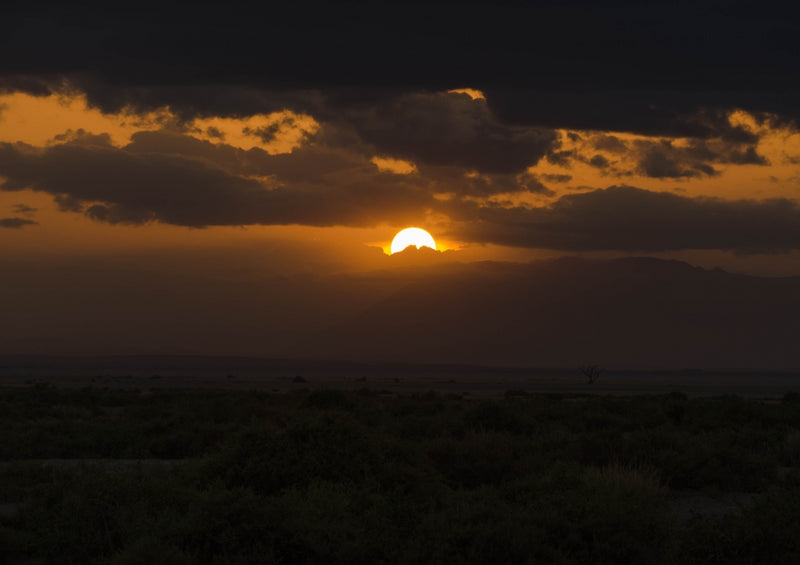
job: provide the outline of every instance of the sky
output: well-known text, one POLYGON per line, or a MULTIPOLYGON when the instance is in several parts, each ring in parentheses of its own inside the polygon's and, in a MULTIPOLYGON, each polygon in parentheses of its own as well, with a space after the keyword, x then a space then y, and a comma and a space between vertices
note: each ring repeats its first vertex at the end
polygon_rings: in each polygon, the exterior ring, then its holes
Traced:
MULTIPOLYGON (((254 14, 244 4, 136 5, 128 11, 32 2, 4 7, 0 65, 0 263, 6 266, 0 301, 17 316, 6 328, 0 353, 134 353, 305 354, 296 344, 318 343, 308 332, 386 296, 375 289, 353 292, 376 272, 434 269, 445 264, 514 264, 572 256, 594 261, 647 256, 757 277, 800 276, 800 59, 796 39, 800 20, 762 3, 732 2, 567 2, 410 2, 382 4, 298 2, 254 14), (439 253, 386 254, 394 233, 410 225, 425 228, 436 238, 439 253), (298 277, 314 277, 314 293, 339 287, 340 277, 350 277, 349 300, 326 295, 322 305, 287 288, 298 277), (254 303, 281 316, 245 321, 254 303), (215 321, 219 329, 194 338, 192 332, 215 321), (234 338, 221 336, 219 327, 242 326, 234 338)), ((395 276, 383 291, 399 288, 406 274, 395 276)))

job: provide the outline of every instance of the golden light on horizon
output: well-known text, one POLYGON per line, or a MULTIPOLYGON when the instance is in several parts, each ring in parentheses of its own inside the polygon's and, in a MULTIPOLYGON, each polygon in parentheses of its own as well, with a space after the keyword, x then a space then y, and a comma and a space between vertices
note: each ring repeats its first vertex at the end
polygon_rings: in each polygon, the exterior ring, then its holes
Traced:
POLYGON ((418 249, 422 247, 428 247, 436 251, 436 244, 430 233, 423 229, 415 227, 410 227, 404 229, 397 233, 392 241, 390 248, 392 254, 402 251, 412 245, 418 249))

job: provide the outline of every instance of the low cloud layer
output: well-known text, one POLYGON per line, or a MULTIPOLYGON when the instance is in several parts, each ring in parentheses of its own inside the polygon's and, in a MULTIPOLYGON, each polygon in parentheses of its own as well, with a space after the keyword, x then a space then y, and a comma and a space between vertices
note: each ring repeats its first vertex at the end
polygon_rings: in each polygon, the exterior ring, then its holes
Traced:
POLYGON ((340 93, 324 104, 368 106, 365 97, 375 98, 387 92, 417 92, 469 87, 484 91, 492 108, 504 122, 542 127, 628 131, 651 135, 706 136, 715 124, 690 118, 699 109, 743 109, 782 115, 795 121, 800 115, 800 60, 796 55, 796 38, 800 32, 796 9, 767 4, 731 3, 699 6, 687 0, 636 5, 626 0, 599 3, 579 0, 567 2, 506 3, 426 1, 381 4, 304 2, 270 5, 266 18, 249 17, 246 5, 225 10, 198 5, 188 9, 143 3, 129 6, 123 13, 70 6, 55 2, 15 3, 4 11, 4 32, 0 37, 0 82, 8 87, 43 94, 66 76, 88 94, 92 103, 111 111, 127 106, 169 106, 179 114, 226 115, 269 112, 268 106, 287 107, 278 94, 290 90, 308 92, 304 97, 292 96, 295 105, 318 104, 318 91, 340 93))
MULTIPOLYGON (((0 144, 0 174, 6 178, 1 190, 12 191, 30 188, 51 194, 63 210, 83 213, 99 222, 141 224, 154 221, 183 226, 302 224, 316 226, 373 226, 382 222, 415 221, 427 214, 438 214, 455 222, 450 236, 464 241, 575 251, 605 250, 658 251, 693 249, 722 249, 743 252, 775 252, 800 248, 800 208, 793 199, 733 200, 687 196, 626 186, 562 195, 548 205, 532 206, 483 199, 475 196, 520 191, 551 196, 552 192, 533 175, 468 175, 458 167, 425 167, 407 174, 387 172, 356 152, 311 144, 288 154, 270 155, 259 149, 242 150, 169 132, 140 132, 126 148, 113 147, 104 136, 72 136, 67 142, 40 149, 22 144, 0 144), (436 193, 449 193, 448 198, 435 198, 436 193)), ((6 227, 20 227, 34 222, 17 218, 5 220, 6 227)))
MULTIPOLYGON (((649 136, 682 137, 753 146, 752 133, 726 119, 735 108, 789 123, 800 123, 800 63, 795 46, 800 24, 790 9, 743 3, 699 7, 688 1, 635 5, 627 1, 599 2, 582 1, 525 3, 439 2, 383 4, 308 2, 270 6, 268 19, 243 16, 248 10, 194 6, 192 10, 137 4, 123 14, 65 6, 58 2, 16 3, 4 11, 4 33, 0 35, 0 89, 36 94, 84 92, 91 105, 111 114, 126 109, 144 112, 168 107, 181 121, 214 116, 239 117, 288 110, 307 113, 334 124, 341 139, 350 134, 378 154, 433 166, 467 166, 489 174, 519 173, 547 154, 558 160, 552 129, 626 132, 649 136), (484 92, 486 100, 456 100, 445 91, 468 87, 484 92)), ((675 154, 675 150, 653 145, 641 155, 639 172, 654 178, 688 178, 713 175, 718 168, 707 159, 675 154)), ((754 149, 746 147, 718 155, 717 162, 759 162, 754 149)), ((602 157, 589 156, 597 168, 606 168, 602 157)))
MULTIPOLYGON (((296 180, 290 188, 283 184, 280 177, 270 178, 271 171, 262 171, 267 177, 261 180, 244 173, 232 172, 207 160, 182 155, 119 149, 109 146, 57 145, 43 149, 0 143, 0 173, 7 178, 1 189, 8 191, 30 188, 52 194, 64 210, 84 212, 94 219, 105 222, 139 224, 155 221, 184 226, 201 227, 215 225, 273 224, 338 225, 372 225, 383 219, 389 210, 401 217, 418 217, 433 198, 402 176, 391 175, 377 183, 378 167, 342 171, 344 180, 320 178, 313 182, 296 180)), ((261 151, 260 159, 277 162, 277 169, 286 164, 281 156, 274 158, 261 151)), ((292 169, 289 165, 287 175, 291 177, 292 169)))
POLYGON ((37 223, 37 222, 27 219, 15 217, 8 218, 0 218, 0 228, 14 228, 18 229, 23 227, 27 225, 33 225, 37 223))
POLYGON ((459 211, 464 222, 455 235, 469 240, 516 246, 576 251, 599 250, 615 250, 641 252, 694 249, 726 249, 744 253, 767 252, 781 252, 800 248, 800 207, 794 200, 774 199, 762 201, 687 197, 669 193, 648 191, 628 186, 614 186, 607 189, 564 196, 548 207, 528 208, 473 207, 459 211))

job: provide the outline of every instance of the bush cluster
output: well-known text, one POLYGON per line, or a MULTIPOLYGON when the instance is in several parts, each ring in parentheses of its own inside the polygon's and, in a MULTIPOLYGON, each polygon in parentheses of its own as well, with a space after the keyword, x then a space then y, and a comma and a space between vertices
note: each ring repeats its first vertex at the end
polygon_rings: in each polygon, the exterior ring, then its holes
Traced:
POLYGON ((41 386, 0 391, 0 510, 0 563, 24 562, 121 564, 136 563, 557 563, 800 563, 800 483, 791 470, 800 463, 800 404, 789 394, 783 403, 769 404, 732 397, 690 399, 680 394, 623 398, 594 396, 566 398, 511 391, 504 400, 471 400, 432 393, 393 398, 371 391, 309 390, 279 395, 253 391, 147 391, 99 389, 67 390, 41 386), (674 501, 689 492, 721 498, 727 493, 754 492, 754 503, 730 514, 682 519, 674 511, 674 501))

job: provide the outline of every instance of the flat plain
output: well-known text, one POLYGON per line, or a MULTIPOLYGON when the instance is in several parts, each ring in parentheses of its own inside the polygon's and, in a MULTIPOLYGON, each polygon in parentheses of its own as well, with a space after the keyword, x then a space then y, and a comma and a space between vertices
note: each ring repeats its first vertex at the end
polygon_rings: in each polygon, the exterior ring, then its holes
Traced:
POLYGON ((219 362, 202 370, 162 359, 138 359, 135 363, 64 367, 55 363, 3 369, 0 384, 0 563, 163 563, 606 563, 610 564, 793 563, 800 559, 800 398, 796 375, 785 373, 608 371, 590 385, 580 371, 280 362, 276 364, 219 362))

